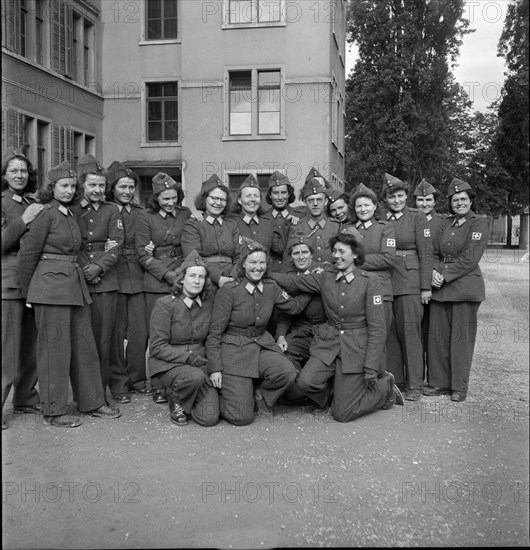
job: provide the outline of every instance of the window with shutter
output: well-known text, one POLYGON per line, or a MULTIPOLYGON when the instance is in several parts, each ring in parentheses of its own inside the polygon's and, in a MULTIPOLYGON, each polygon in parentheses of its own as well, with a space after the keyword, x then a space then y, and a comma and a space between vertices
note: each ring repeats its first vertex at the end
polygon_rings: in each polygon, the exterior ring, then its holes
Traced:
POLYGON ((2 46, 16 53, 20 53, 20 35, 21 37, 20 21, 21 7, 20 0, 2 0, 2 46))

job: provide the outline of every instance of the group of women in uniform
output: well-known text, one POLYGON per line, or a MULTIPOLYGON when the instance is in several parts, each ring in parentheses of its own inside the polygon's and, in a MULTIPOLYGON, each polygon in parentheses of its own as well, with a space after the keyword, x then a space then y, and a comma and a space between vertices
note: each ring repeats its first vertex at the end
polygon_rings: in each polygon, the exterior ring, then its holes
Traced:
POLYGON ((265 199, 272 206, 265 212, 258 180, 252 175, 240 185, 234 209, 229 189, 216 174, 204 182, 191 210, 182 205, 184 194, 180 184, 162 172, 152 177, 153 194, 146 210, 134 200, 139 178, 128 168, 115 160, 106 171, 91 154, 80 160, 76 172, 65 162, 49 171, 46 183, 38 189, 30 161, 21 150, 9 149, 2 157, 2 407, 13 386, 13 413, 42 414, 46 424, 58 427, 79 427, 82 419, 68 408, 69 382, 79 413, 97 417, 118 418, 120 404, 131 402, 131 394, 150 395, 156 403, 168 403, 171 423, 186 426, 190 417, 201 426, 213 426, 222 418, 235 425, 251 424, 261 406, 271 409, 278 401, 285 405, 311 405, 314 415, 330 410, 336 421, 349 422, 364 414, 403 403, 427 395, 449 394, 455 402, 466 398, 480 303, 484 298, 484 285, 478 264, 487 243, 487 221, 472 211, 474 193, 467 183, 454 179, 449 188, 450 215, 442 218, 434 213, 437 191, 423 179, 414 192, 417 208, 407 207, 409 185, 386 173, 382 191, 386 211, 382 213, 375 192, 361 184, 351 196, 331 190, 316 169, 312 168, 300 193, 301 206, 293 207, 294 187, 280 171, 271 175, 265 199))

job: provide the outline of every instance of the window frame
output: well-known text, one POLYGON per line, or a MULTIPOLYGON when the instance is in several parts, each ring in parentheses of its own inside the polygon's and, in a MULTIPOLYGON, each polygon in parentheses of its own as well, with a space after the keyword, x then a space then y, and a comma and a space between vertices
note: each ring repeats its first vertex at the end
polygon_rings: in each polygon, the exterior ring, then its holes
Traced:
POLYGON ((182 18, 181 13, 181 0, 169 0, 173 2, 177 2, 177 38, 159 39, 149 39, 147 36, 148 27, 147 20, 147 0, 145 0, 140 2, 140 36, 139 45, 142 46, 166 44, 172 44, 181 43, 181 22, 182 18))
POLYGON ((225 66, 223 83, 224 87, 224 111, 223 118, 224 120, 222 141, 253 141, 276 140, 286 140, 285 127, 285 96, 284 92, 286 84, 285 80, 285 65, 281 64, 265 64, 263 65, 251 66, 247 65, 241 66, 225 66), (258 122, 259 118, 258 83, 258 76, 260 72, 268 72, 277 70, 280 74, 280 82, 279 86, 280 96, 280 108, 279 115, 280 121, 279 133, 275 134, 262 134, 258 133, 259 129, 258 122), (251 134, 231 134, 230 123, 231 106, 230 101, 230 77, 231 73, 249 71, 251 71, 251 134))
POLYGON ((181 80, 173 77, 160 77, 156 78, 151 78, 143 79, 141 83, 141 139, 140 148, 161 147, 167 147, 182 146, 182 103, 181 99, 182 95, 181 80), (177 123, 178 141, 148 141, 148 130, 147 132, 148 116, 147 112, 148 106, 148 100, 147 93, 149 84, 161 84, 164 83, 175 83, 177 86, 177 123))
MULTIPOLYGON (((222 29, 256 28, 267 27, 285 27, 287 23, 286 22, 285 12, 286 12, 285 0, 279 0, 280 8, 280 21, 263 22, 257 21, 237 23, 230 23, 230 2, 234 0, 223 0, 222 9, 222 29)), ((260 2, 267 2, 272 0, 249 0, 253 6, 258 6, 258 9, 254 8, 258 13, 260 2)))

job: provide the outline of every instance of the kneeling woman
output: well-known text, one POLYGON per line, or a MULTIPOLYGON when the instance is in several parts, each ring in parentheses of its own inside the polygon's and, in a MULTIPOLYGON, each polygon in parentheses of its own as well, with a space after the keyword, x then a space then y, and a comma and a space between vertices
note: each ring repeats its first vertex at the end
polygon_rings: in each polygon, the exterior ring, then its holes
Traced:
POLYGON ((205 341, 210 325, 213 302, 207 268, 199 254, 193 250, 176 271, 176 278, 171 295, 163 297, 157 300, 152 313, 150 327, 150 355, 148 360, 150 372, 167 391, 171 421, 180 426, 188 424, 188 416, 202 426, 212 426, 218 423, 219 417, 219 396, 207 375, 208 362, 205 356, 205 341))
POLYGON ((259 380, 261 393, 267 406, 273 407, 277 400, 296 377, 296 369, 284 355, 272 336, 266 329, 275 305, 279 310, 294 314, 300 313, 309 302, 309 296, 302 294, 293 299, 273 281, 264 278, 268 267, 268 256, 263 246, 242 236, 243 243, 238 281, 229 282, 220 288, 216 295, 210 330, 206 344, 211 380, 214 386, 220 389, 220 412, 222 417, 235 425, 246 425, 254 420, 254 379, 259 380))
POLYGON ((381 409, 389 409, 394 403, 403 404, 401 394, 394 384, 393 375, 380 371, 380 361, 386 338, 382 291, 378 276, 357 268, 364 263, 364 240, 355 228, 348 227, 329 240, 335 265, 327 267, 320 273, 301 275, 271 274, 272 278, 287 289, 321 294, 327 321, 316 328, 309 359, 296 380, 296 384, 303 393, 324 410, 327 405, 330 394, 329 380, 334 376, 332 414, 336 421, 345 422, 353 420, 364 414, 381 409))

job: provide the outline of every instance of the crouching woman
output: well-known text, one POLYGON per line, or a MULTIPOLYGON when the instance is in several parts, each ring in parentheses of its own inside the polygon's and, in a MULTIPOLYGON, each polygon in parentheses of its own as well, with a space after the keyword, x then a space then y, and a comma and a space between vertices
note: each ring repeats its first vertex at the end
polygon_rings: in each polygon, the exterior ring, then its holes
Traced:
POLYGON ((171 422, 180 426, 187 425, 189 415, 197 423, 203 426, 214 426, 219 421, 219 396, 207 375, 208 361, 205 356, 205 341, 209 330, 213 304, 207 267, 198 253, 193 250, 176 271, 177 276, 170 295, 158 299, 152 312, 150 324, 150 344, 149 371, 167 392, 171 422))

